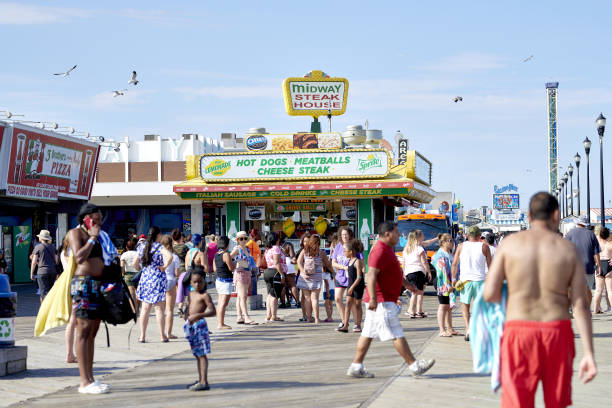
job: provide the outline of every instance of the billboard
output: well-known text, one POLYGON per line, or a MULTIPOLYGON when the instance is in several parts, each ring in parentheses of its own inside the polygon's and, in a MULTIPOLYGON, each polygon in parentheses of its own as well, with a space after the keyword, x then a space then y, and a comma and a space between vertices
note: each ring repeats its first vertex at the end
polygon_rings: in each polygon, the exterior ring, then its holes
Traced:
POLYGON ((331 78, 326 74, 321 71, 315 70, 303 77, 293 77, 285 79, 283 83, 283 92, 286 110, 289 115, 297 115, 312 116, 316 117, 330 114, 334 116, 344 114, 346 110, 346 104, 348 93, 348 81, 344 78, 331 78))
POLYGON ((14 126, 12 130, 10 152, 8 156, 8 169, 6 183, 6 195, 16 197, 41 200, 56 200, 61 197, 89 200, 96 168, 99 150, 99 145, 95 143, 24 126, 14 126))
POLYGON ((519 194, 493 194, 493 209, 518 209, 520 203, 519 198, 519 194))
POLYGON ((349 150, 299 150, 274 152, 214 153, 201 155, 199 162, 199 172, 202 179, 206 182, 219 182, 292 180, 358 179, 381 178, 386 177, 390 171, 391 159, 388 152, 383 149, 353 149, 349 150))

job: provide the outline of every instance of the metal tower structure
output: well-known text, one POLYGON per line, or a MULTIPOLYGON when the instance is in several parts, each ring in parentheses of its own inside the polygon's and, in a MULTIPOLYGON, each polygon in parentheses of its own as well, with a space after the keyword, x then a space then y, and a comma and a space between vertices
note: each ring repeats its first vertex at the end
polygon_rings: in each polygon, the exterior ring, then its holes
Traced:
POLYGON ((557 122, 557 91, 559 83, 557 82, 549 82, 545 84, 547 93, 548 132, 548 169, 549 173, 548 180, 548 190, 552 195, 558 185, 558 155, 557 122))

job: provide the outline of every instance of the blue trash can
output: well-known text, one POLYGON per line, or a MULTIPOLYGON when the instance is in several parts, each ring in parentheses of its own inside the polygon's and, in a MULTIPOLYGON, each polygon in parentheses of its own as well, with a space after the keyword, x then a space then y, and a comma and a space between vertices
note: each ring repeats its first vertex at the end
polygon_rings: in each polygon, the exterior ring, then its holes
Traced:
POLYGON ((8 276, 4 274, 0 274, 0 347, 12 347, 15 345, 14 330, 14 319, 16 315, 17 293, 10 291, 10 286, 8 276))

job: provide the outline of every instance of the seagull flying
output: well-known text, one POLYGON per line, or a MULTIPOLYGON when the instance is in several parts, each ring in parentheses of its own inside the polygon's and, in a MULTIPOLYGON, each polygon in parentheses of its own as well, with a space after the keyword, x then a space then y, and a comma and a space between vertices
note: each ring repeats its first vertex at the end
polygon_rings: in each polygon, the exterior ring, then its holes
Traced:
POLYGON ((529 57, 525 58, 522 62, 524 63, 530 61, 532 58, 533 60, 534 55, 530 55, 529 57))
POLYGON ((113 97, 121 96, 125 95, 124 94, 127 90, 128 89, 123 89, 121 90, 117 90, 113 91, 113 97))
POLYGON ((128 84, 133 84, 135 86, 140 82, 136 79, 137 75, 136 71, 133 71, 132 74, 131 78, 128 82, 128 84))
POLYGON ((74 65, 74 66, 65 72, 61 73, 54 73, 53 75, 66 77, 70 75, 71 72, 75 69, 76 69, 77 65, 74 65))
POLYGON ((456 103, 461 101, 464 99, 460 96, 457 96, 452 100, 456 103))

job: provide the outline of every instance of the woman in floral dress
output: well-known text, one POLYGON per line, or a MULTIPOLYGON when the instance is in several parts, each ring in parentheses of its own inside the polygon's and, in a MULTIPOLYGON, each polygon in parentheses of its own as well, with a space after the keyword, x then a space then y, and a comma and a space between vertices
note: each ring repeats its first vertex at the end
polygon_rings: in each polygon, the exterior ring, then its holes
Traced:
POLYGON ((451 254, 454 244, 452 237, 447 233, 438 235, 440 248, 433 257, 432 262, 436 270, 437 278, 437 292, 439 303, 439 307, 437 317, 440 332, 439 337, 450 337, 454 335, 461 335, 461 333, 455 331, 452 325, 451 302, 454 307, 454 299, 452 303, 450 298, 454 298, 454 290, 452 285, 451 266, 451 254))
POLYGON ((162 252, 162 247, 159 242, 162 236, 158 227, 154 226, 149 229, 149 233, 145 244, 140 246, 138 250, 138 257, 135 262, 139 264, 142 272, 137 291, 137 298, 142 302, 140 318, 140 328, 141 332, 139 340, 143 344, 145 341, 146 331, 151 308, 155 307, 156 318, 160 331, 162 342, 168 342, 168 338, 165 333, 165 321, 164 311, 165 307, 166 287, 167 278, 166 277, 162 252))

